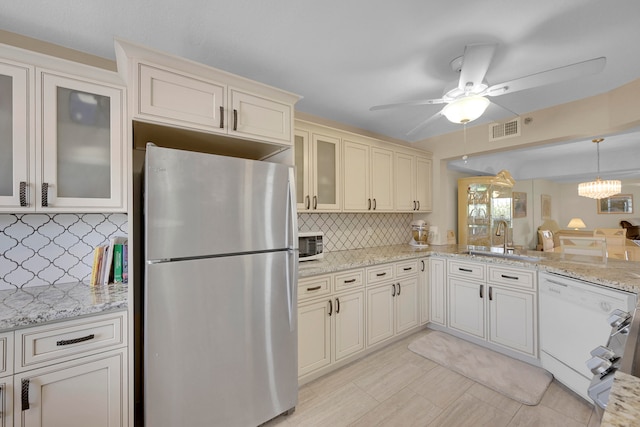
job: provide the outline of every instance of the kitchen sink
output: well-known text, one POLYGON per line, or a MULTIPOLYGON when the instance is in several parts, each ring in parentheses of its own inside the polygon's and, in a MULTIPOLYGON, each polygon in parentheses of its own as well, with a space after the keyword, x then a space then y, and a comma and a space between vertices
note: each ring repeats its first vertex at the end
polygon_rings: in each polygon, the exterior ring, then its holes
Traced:
POLYGON ((483 256, 497 258, 515 260, 532 262, 536 262, 542 259, 539 257, 509 252, 505 253, 495 250, 482 250, 472 249, 461 253, 465 254, 479 256, 483 256))

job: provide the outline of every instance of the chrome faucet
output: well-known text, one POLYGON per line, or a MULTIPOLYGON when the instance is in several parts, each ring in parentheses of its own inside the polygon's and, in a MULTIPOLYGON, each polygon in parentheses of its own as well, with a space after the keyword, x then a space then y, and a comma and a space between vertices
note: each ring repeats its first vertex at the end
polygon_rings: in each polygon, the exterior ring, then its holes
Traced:
POLYGON ((507 247, 508 241, 508 224, 506 220, 496 220, 497 223, 495 235, 497 236, 501 236, 501 231, 500 233, 501 227, 504 231, 503 248, 503 254, 507 254, 508 249, 512 249, 507 247))

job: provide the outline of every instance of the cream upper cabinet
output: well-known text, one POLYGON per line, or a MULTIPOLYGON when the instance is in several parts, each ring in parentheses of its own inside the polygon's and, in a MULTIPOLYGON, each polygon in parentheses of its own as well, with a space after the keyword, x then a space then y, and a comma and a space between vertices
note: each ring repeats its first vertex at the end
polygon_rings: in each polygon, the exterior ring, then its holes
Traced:
POLYGON ((393 151, 373 146, 369 144, 345 139, 343 143, 343 171, 344 194, 343 211, 393 211, 393 151))
POLYGON ((304 129, 296 129, 294 151, 295 156, 297 204, 298 212, 323 212, 340 211, 341 207, 339 166, 340 162, 340 138, 304 129))
POLYGON ((115 42, 119 71, 125 75, 135 94, 132 98, 132 114, 134 119, 154 123, 185 128, 209 133, 222 134, 237 138, 291 146, 293 142, 293 127, 294 105, 300 97, 290 93, 210 67, 120 40, 115 42))
POLYGON ((431 159, 404 152, 396 152, 394 157, 395 165, 395 210, 400 211, 406 211, 429 212, 432 210, 432 200, 431 159))
POLYGON ((34 116, 31 110, 34 104, 29 100, 30 84, 33 78, 34 70, 31 66, 0 60, 0 211, 14 211, 31 210, 27 196, 27 186, 35 181, 35 170, 31 160, 34 155, 34 140, 29 136, 33 134, 34 116))
POLYGON ((0 119, 2 136, 0 146, 0 212, 126 212, 127 171, 126 132, 124 123, 126 94, 118 75, 112 72, 66 61, 7 46, 0 46, 0 119))
POLYGON ((127 166, 123 149, 125 137, 124 122, 124 88, 72 76, 37 69, 39 76, 35 90, 42 95, 42 107, 37 113, 36 162, 36 210, 43 211, 121 211, 125 205, 125 171, 127 166))

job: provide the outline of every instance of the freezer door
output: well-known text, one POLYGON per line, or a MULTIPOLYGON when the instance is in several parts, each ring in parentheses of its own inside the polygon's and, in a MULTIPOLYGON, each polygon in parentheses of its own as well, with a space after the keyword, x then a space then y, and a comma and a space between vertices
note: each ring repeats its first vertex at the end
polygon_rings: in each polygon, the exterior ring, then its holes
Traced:
POLYGON ((157 147, 149 143, 146 150, 145 171, 145 222, 146 260, 168 259, 281 249, 290 247, 291 233, 297 231, 292 225, 296 218, 290 211, 293 182, 289 182, 292 168, 286 165, 157 147))
POLYGON ((297 402, 297 375, 296 276, 290 276, 291 266, 296 264, 296 251, 279 252, 154 264, 148 265, 145 283, 145 424, 149 427, 204 426, 256 426, 294 407, 297 402))

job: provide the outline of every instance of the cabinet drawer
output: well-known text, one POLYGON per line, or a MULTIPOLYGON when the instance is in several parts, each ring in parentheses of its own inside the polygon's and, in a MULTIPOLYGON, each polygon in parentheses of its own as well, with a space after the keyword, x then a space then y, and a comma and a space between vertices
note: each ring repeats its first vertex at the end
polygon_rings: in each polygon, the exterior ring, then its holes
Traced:
POLYGON ((448 273, 455 276, 475 279, 477 280, 484 281, 486 276, 486 266, 482 264, 464 261, 448 260, 448 273))
POLYGON ((491 283, 506 285, 521 288, 533 290, 536 288, 535 271, 501 267, 489 266, 488 273, 488 281, 491 283))
POLYGON ((367 268, 366 272, 367 278, 367 285, 371 285, 381 283, 388 280, 394 279, 394 264, 385 264, 377 267, 367 268))
POLYGON ((74 358, 126 345, 126 337, 127 329, 125 311, 109 314, 90 317, 76 320, 24 329, 15 332, 16 372, 24 371, 44 362, 61 362, 74 358))
POLYGON ((334 282, 335 290, 336 292, 344 290, 354 289, 362 287, 364 284, 364 272, 361 268, 357 270, 353 270, 342 273, 336 274, 334 282))
POLYGON ((299 280, 298 289, 298 300, 304 300, 320 296, 331 294, 332 277, 329 275, 324 275, 322 276, 316 276, 299 280))
POLYGON ((14 332, 9 332, 0 334, 0 377, 7 375, 13 374, 13 354, 14 332))
POLYGON ((399 278, 410 276, 414 275, 418 273, 418 260, 411 260, 413 261, 399 262, 395 264, 395 269, 396 277, 399 278))

